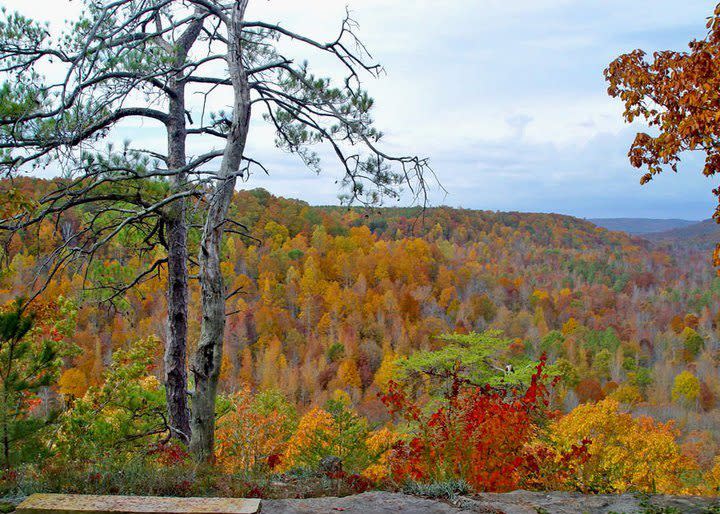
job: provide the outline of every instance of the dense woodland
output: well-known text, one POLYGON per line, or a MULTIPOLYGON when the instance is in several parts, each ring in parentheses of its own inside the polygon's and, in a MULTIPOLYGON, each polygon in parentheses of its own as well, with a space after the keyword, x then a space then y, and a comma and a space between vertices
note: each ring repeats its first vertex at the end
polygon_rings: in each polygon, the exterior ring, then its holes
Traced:
MULTIPOLYGON (((694 235, 666 233, 654 241, 602 229, 589 222, 562 215, 437 208, 387 208, 388 201, 426 207, 437 178, 427 156, 389 152, 373 116, 374 102, 362 84, 384 73, 358 35, 358 24, 347 9, 334 40, 323 42, 274 22, 247 18, 250 0, 118 0, 108 3, 84 0, 82 12, 57 34, 42 22, 3 10, 0 25, 0 381, 0 495, 18 497, 37 491, 268 497, 339 494, 382 488, 448 497, 460 492, 523 489, 716 495, 720 494, 720 277, 720 244, 706 227, 694 235), (335 170, 341 206, 320 207, 235 186, 270 168, 248 154, 261 121, 275 134, 274 148, 297 157, 309 171, 335 170), (165 148, 144 148, 145 141, 118 143, 125 121, 148 127, 165 148), (343 75, 332 78, 315 75, 305 56, 333 62, 343 75), (333 156, 322 165, 320 145, 333 156)), ((706 178, 720 173, 720 4, 706 21, 707 34, 684 51, 632 52, 618 56, 604 71, 609 95, 622 102, 625 122, 643 121, 650 133, 638 132, 627 156, 645 183, 678 166, 685 151, 702 152, 706 178)))
MULTIPOLYGON (((720 284, 706 248, 660 246, 571 217, 551 214, 507 213, 444 208, 427 209, 314 207, 257 190, 236 192, 231 207, 234 218, 248 229, 244 235, 229 234, 223 246, 222 268, 230 293, 218 417, 217 464, 226 470, 259 473, 316 467, 323 456, 340 455, 347 469, 372 482, 403 478, 462 478, 481 489, 504 489, 518 485, 610 491, 633 489, 712 493, 720 477, 720 435, 717 431, 720 390, 718 327, 720 284), (419 427, 434 431, 445 401, 460 411, 480 401, 501 407, 496 432, 487 443, 499 461, 496 468, 479 470, 435 469, 418 449, 422 435, 402 453, 399 444, 419 427), (528 386, 542 388, 530 411, 508 413, 502 410, 517 403, 504 397, 528 386), (539 442, 546 446, 525 474, 513 458, 539 442), (471 402, 455 385, 490 383, 493 388, 471 402), (396 462, 416 462, 415 467, 399 469, 396 462), (561 483, 547 483, 551 476, 566 476, 561 483), (514 438, 520 442, 512 451, 504 445, 514 438), (436 379, 449 386, 447 391, 430 383, 436 379), (529 433, 517 438, 518 425, 529 433)), ((165 336, 163 265, 128 292, 116 295, 112 285, 130 279, 152 264, 157 256, 136 252, 139 236, 130 232, 116 244, 106 247, 90 268, 71 266, 53 278, 32 305, 40 333, 66 345, 55 382, 36 388, 21 400, 32 406, 20 418, 53 418, 53 429, 36 428, 10 446, 9 465, 21 465, 40 436, 49 460, 64 445, 63 458, 113 451, 144 452, 165 440, 165 429, 153 406, 162 405, 162 342, 165 336), (119 412, 102 403, 107 394, 121 406, 119 412)), ((7 307, 47 279, 43 256, 59 244, 68 225, 84 223, 92 212, 78 208, 4 243, 0 298, 7 307)), ((46 181, 20 180, 2 185, 19 202, 30 201, 52 184, 46 181)), ((189 341, 198 340, 199 322, 191 319, 189 341)), ((462 444, 447 444, 447 453, 459 452, 462 444)), ((437 446, 442 438, 419 430, 437 446)), ((198 287, 193 287, 191 304, 198 303, 198 287)), ((481 455, 461 457, 474 463, 481 455)))

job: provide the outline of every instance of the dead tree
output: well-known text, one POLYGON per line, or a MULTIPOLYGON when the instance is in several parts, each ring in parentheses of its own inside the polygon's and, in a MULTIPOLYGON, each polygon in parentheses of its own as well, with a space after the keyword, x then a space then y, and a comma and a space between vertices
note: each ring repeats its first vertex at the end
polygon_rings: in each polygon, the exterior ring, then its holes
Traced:
POLYGON ((430 170, 426 159, 413 156, 391 156, 378 147, 382 135, 374 126, 370 113, 373 102, 360 85, 360 73, 376 76, 381 72, 380 66, 370 62, 370 55, 355 34, 356 24, 348 14, 342 22, 340 33, 335 40, 323 43, 275 24, 245 19, 248 0, 225 2, 210 0, 191 0, 216 16, 220 26, 215 36, 225 44, 228 78, 196 77, 192 79, 232 90, 232 113, 211 133, 224 141, 224 151, 218 175, 208 195, 208 202, 199 255, 202 308, 201 338, 191 366, 195 382, 191 423, 192 430, 191 451, 198 460, 209 460, 213 453, 215 398, 222 357, 225 322, 225 286, 220 269, 222 236, 228 223, 227 214, 237 178, 244 176, 249 160, 244 154, 253 107, 260 110, 264 119, 275 126, 277 146, 298 155, 310 169, 320 172, 320 158, 312 149, 313 145, 325 144, 331 148, 344 173, 341 186, 344 190, 344 201, 376 204, 385 197, 399 198, 401 185, 408 185, 415 199, 424 204, 426 200, 425 174, 430 170), (333 56, 346 71, 341 87, 334 87, 330 79, 313 77, 306 63, 295 63, 279 51, 276 42, 283 37, 303 47, 307 53, 320 52, 333 56))
POLYGON ((38 294, 52 277, 67 267, 89 267, 95 257, 122 234, 136 233, 142 242, 136 251, 155 257, 149 266, 130 282, 99 284, 109 293, 105 299, 115 299, 166 266, 168 312, 165 371, 169 422, 176 437, 189 442, 189 418, 186 361, 188 298, 187 200, 201 195, 202 182, 197 173, 219 153, 211 152, 189 158, 186 151, 187 129, 190 114, 186 107, 186 81, 213 57, 195 58, 190 52, 199 41, 208 12, 179 2, 160 0, 98 2, 87 0, 82 18, 74 22, 59 39, 53 40, 47 30, 37 22, 11 13, 0 23, 0 71, 4 79, 0 117, 0 169, 7 180, 49 166, 62 178, 36 200, 9 213, 0 223, 0 228, 13 238, 42 223, 58 223, 68 212, 85 209, 91 218, 71 234, 63 223, 63 243, 44 259, 44 277, 33 294, 38 294), (112 142, 119 123, 127 119, 142 120, 166 132, 168 142, 164 151, 146 150, 142 146, 103 144, 103 139, 112 142))
MULTIPOLYGON (((5 168, 10 175, 48 156, 79 175, 40 203, 40 214, 25 212, 2 224, 13 228, 46 219, 80 203, 99 204, 113 212, 112 223, 84 225, 54 257, 59 261, 89 256, 122 231, 141 226, 164 243, 169 263, 169 303, 175 291, 186 320, 187 270, 180 261, 187 257, 185 202, 193 198, 202 227, 197 263, 202 302, 201 337, 189 368, 195 384, 191 399, 190 446, 195 459, 206 462, 213 456, 216 388, 222 359, 227 293, 220 270, 223 234, 236 230, 236 223, 227 216, 237 179, 247 179, 252 169, 269 170, 245 151, 253 116, 259 116, 276 129, 276 147, 298 156, 311 171, 321 172, 320 157, 313 147, 326 145, 343 174, 340 184, 342 202, 376 205, 386 198, 400 198, 405 187, 407 198, 425 205, 427 192, 426 177, 432 173, 425 158, 389 154, 380 147, 382 133, 375 128, 371 114, 373 101, 361 84, 361 76, 378 77, 382 72, 357 36, 357 23, 346 13, 336 39, 325 43, 267 21, 246 19, 247 0, 120 0, 100 5, 87 0, 91 17, 64 45, 50 45, 41 27, 22 21, 36 32, 4 30, 18 36, 10 43, 6 34, 0 54, 6 73, 34 73, 34 78, 10 88, 24 114, 1 120, 0 148, 6 149, 5 168), (107 134, 119 120, 137 115, 163 124, 168 134, 168 152, 164 156, 136 147, 117 151, 98 168, 97 160, 79 159, 80 148, 107 134), (307 62, 297 62, 280 52, 280 39, 295 44, 302 53, 332 56, 344 75, 337 85, 330 79, 313 75, 307 62), (43 62, 55 59, 68 68, 64 81, 40 88, 35 86, 43 62), (214 149, 198 156, 187 157, 184 144, 189 136, 214 140, 214 149), (166 186, 150 201, 142 192, 147 182, 166 186), (231 104, 228 111, 208 112, 205 107, 222 101, 231 104), (190 89, 203 100, 195 104, 184 103, 190 89), (145 101, 140 107, 130 107, 139 97, 145 101), (53 131, 38 127, 50 120, 53 131), (186 286, 173 291, 174 279, 186 286), (18 122, 29 129, 17 132, 18 122), (133 63, 117 68, 115 62, 133 63), (154 158, 159 166, 147 164, 154 158)), ((180 366, 179 354, 169 350, 171 365, 180 366)), ((168 325, 185 326, 172 318, 172 308, 168 325)), ((168 385, 168 403, 176 401, 168 385)))

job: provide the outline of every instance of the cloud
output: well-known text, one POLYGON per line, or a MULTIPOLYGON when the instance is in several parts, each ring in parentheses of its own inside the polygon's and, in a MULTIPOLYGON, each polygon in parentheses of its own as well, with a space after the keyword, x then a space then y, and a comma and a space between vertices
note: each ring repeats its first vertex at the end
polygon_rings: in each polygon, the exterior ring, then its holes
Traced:
MULTIPOLYGON (((666 174, 644 187, 638 185, 639 172, 628 165, 626 152, 637 128, 623 125, 620 104, 607 96, 602 71, 615 56, 639 46, 650 51, 663 48, 684 48, 689 40, 703 36, 705 18, 713 7, 704 0, 470 0, 460 2, 356 0, 349 2, 366 44, 388 72, 379 80, 365 79, 365 84, 376 99, 375 117, 391 151, 429 156, 448 196, 436 190, 432 201, 475 208, 561 212, 581 216, 645 216, 705 218, 715 205, 710 191, 714 183, 700 174, 701 160, 688 157, 679 175, 666 174)), ((328 152, 321 150, 325 170, 319 177, 307 171, 296 157, 274 149, 272 130, 257 119, 248 148, 252 155, 268 164, 271 176, 255 175, 243 187, 262 186, 275 193, 324 204, 336 202, 339 168, 328 152)), ((320 41, 335 38, 346 4, 332 0, 252 0, 249 17, 281 22, 285 27, 310 34, 320 41)), ((51 21, 55 25, 79 12, 79 1, 33 2, 5 0, 6 7, 51 21)), ((124 126, 119 136, 161 148, 165 139, 147 126, 124 126)), ((308 57, 317 73, 338 77, 340 69, 320 53, 298 54, 284 46, 297 59, 308 57)), ((204 139, 190 145, 191 152, 200 153, 219 143, 204 139)), ((220 98, 214 107, 226 106, 230 100, 220 98)))

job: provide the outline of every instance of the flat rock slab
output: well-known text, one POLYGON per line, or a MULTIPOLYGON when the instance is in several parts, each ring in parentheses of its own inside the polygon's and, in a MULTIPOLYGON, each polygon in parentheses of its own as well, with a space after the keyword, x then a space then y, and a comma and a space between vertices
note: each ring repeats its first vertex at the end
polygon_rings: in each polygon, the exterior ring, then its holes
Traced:
POLYGON ((509 493, 487 493, 458 498, 453 502, 458 508, 477 513, 498 512, 505 514, 536 514, 540 512, 555 514, 642 514, 652 512, 661 512, 689 514, 708 514, 710 508, 718 506, 717 499, 685 496, 672 496, 654 495, 650 497, 645 505, 638 496, 632 494, 610 495, 584 495, 580 493, 564 492, 533 492, 520 490, 509 493))
POLYGON ((302 499, 262 500, 262 514, 336 514, 344 512, 348 514, 379 514, 392 513, 415 514, 454 514, 460 512, 467 512, 452 506, 446 503, 434 500, 397 493, 375 491, 347 497, 329 497, 302 499))
POLYGON ((151 513, 166 514, 254 514, 259 511, 260 499, 204 498, 145 497, 137 496, 106 496, 84 495, 46 494, 33 494, 20 504, 15 511, 19 514, 145 514, 151 513))
POLYGON ((631 494, 615 495, 584 495, 577 493, 550 492, 546 493, 521 491, 503 494, 482 494, 458 497, 451 500, 435 500, 397 493, 376 491, 342 498, 289 499, 283 500, 262 500, 262 514, 339 514, 380 514, 391 513, 414 514, 534 514, 542 513, 553 514, 646 514, 650 512, 662 512, 684 514, 709 514, 709 508, 717 505, 717 500, 708 498, 660 496, 654 496, 649 500, 650 506, 643 506, 639 498, 631 494))

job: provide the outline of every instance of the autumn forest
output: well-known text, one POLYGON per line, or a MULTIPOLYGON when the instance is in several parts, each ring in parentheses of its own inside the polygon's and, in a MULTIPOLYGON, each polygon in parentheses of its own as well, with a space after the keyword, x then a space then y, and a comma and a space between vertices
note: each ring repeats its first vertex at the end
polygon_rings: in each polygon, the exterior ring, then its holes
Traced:
MULTIPOLYGON (((447 209, 357 209, 312 207, 300 201, 277 198, 262 190, 236 193, 232 205, 234 219, 248 227, 247 237, 228 237, 224 243, 222 270, 234 295, 227 303, 229 312, 220 379, 224 410, 218 420, 218 463, 229 471, 317 465, 324 456, 349 453, 358 473, 370 480, 387 479, 393 473, 392 446, 401 434, 387 429, 394 416, 384 400, 394 383, 411 388, 413 405, 432 405, 446 377, 422 377, 422 369, 452 370, 456 361, 468 366, 461 374, 477 382, 520 384, 528 382, 544 355, 550 383, 545 410, 548 451, 564 452, 587 437, 592 441, 574 463, 578 488, 617 492, 633 487, 670 492, 710 492, 720 478, 717 424, 720 383, 716 372, 720 284, 705 247, 655 246, 649 242, 565 216, 447 209), (349 424, 363 439, 344 440, 339 424, 349 424), (625 464, 617 470, 611 462, 619 451, 625 464), (282 402, 282 409, 269 411, 266 402, 282 402)), ((51 410, 62 405, 60 438, 91 438, 82 444, 72 443, 73 451, 102 452, 157 422, 150 407, 161 407, 162 340, 165 309, 162 269, 127 293, 115 299, 108 282, 132 276, 152 263, 154 256, 137 257, 128 240, 106 248, 89 270, 52 279, 37 304, 45 311, 42 328, 70 347, 53 390, 31 409, 51 410), (138 411, 115 410, 101 403, 110 379, 119 380, 117 375, 133 377, 118 400, 150 402, 138 411), (126 370, 130 355, 148 365, 126 370)), ((8 243, 1 293, 8 305, 34 282, 43 256, 63 235, 49 223, 8 243)), ((51 186, 45 181, 15 182, 15 197, 29 199, 51 186)), ((502 490, 542 478, 518 473, 513 482, 494 484, 502 490)), ((490 440, 503 468, 504 435, 492 434, 490 440)), ((80 224, 88 213, 79 209, 67 215, 62 224, 80 224)), ((24 440, 12 447, 11 459, 22 459, 24 440)), ((198 319, 189 320, 190 341, 199 333, 198 319)), ((484 484, 488 481, 470 472, 462 477, 484 484)), ((200 301, 198 287, 191 288, 191 305, 200 301)), ((128 453, 148 443, 144 439, 127 447, 128 453)), ((418 476, 439 471, 418 467, 418 476)), ((526 435, 528 443, 538 437, 534 430, 526 435)))
MULTIPOLYGON (((56 39, 35 20, 4 11, 0 29, 0 343, 0 495, 11 497, 46 492, 196 496, 294 497, 352 494, 374 489, 441 495, 517 489, 714 496, 720 494, 720 255, 713 239, 671 237, 655 239, 607 229, 575 216, 431 206, 429 190, 444 187, 430 157, 389 153, 372 116, 374 104, 360 77, 383 75, 362 42, 350 11, 341 21, 338 39, 325 44, 280 25, 245 17, 249 2, 121 0, 111 3, 86 1, 84 14, 56 39), (274 171, 245 150, 261 119, 275 132, 274 146, 321 176, 320 145, 333 153, 321 167, 340 170, 338 205, 316 205, 251 186, 254 174, 274 171), (345 75, 339 81, 313 74, 308 63, 285 56, 283 41, 338 63, 345 75), (168 142, 158 151, 114 136, 119 125, 139 118, 168 142)), ((706 39, 691 42, 687 52, 624 53, 606 68, 607 93, 624 107, 623 121, 644 120, 652 135, 640 132, 630 145, 629 164, 643 171, 642 184, 678 167, 683 151, 702 151, 707 178, 719 171, 720 5, 708 20, 706 39)))

